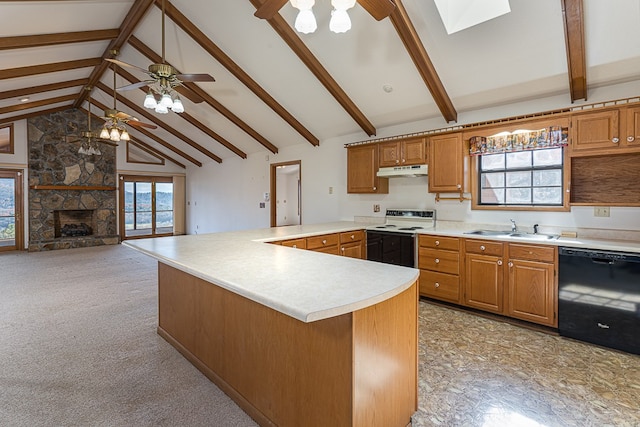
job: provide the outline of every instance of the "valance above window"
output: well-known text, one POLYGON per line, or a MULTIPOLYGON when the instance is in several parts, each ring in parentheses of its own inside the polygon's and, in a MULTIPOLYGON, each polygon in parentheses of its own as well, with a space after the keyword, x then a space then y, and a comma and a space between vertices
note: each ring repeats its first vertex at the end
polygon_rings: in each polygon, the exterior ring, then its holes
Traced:
POLYGON ((543 149, 561 147, 568 144, 568 127, 553 126, 537 130, 519 130, 512 132, 504 132, 494 135, 488 137, 476 136, 470 138, 470 145, 469 152, 471 156, 501 153, 517 151, 543 149))

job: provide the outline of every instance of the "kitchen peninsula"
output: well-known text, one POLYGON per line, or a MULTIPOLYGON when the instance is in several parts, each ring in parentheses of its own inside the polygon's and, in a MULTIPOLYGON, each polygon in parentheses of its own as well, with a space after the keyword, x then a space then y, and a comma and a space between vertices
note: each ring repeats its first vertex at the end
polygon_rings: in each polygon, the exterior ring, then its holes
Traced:
POLYGON ((418 270, 263 243, 275 240, 357 230, 364 227, 351 221, 326 224, 128 241, 123 244, 156 258, 159 263, 159 333, 234 400, 261 425, 296 426, 407 426, 417 408, 417 338, 418 270))

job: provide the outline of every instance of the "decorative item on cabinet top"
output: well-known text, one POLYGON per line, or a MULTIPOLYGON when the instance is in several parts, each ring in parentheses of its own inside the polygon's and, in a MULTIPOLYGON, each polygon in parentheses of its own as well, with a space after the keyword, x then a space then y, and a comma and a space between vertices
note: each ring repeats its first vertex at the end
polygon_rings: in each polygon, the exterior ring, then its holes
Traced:
POLYGON ((488 137, 476 136, 470 138, 469 143, 469 154, 473 156, 506 152, 554 148, 568 145, 568 127, 551 126, 550 127, 537 130, 519 130, 512 132, 502 132, 488 137))

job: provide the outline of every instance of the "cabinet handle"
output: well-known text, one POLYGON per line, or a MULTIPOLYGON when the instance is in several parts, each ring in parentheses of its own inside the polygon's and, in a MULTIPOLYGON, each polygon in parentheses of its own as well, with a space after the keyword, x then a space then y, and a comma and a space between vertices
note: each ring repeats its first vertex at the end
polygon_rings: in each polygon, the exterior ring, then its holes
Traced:
POLYGON ((404 159, 402 159, 402 163, 405 163, 407 161, 404 159))
POLYGON ((439 288, 440 286, 440 285, 437 281, 435 284, 435 288, 439 288))
POLYGON ((461 184, 457 184, 457 188, 460 189, 461 189, 462 185, 461 187, 461 184))
POLYGON ((509 267, 513 267, 514 263, 513 265, 513 262, 509 262, 508 265, 509 267))
POLYGON ((297 244, 296 246, 295 244, 291 247, 296 248, 297 248, 297 244))
POLYGON ((481 251, 485 251, 485 249, 486 249, 484 245, 481 245, 480 248, 481 251))
POLYGON ((628 136, 627 139, 628 142, 633 142, 635 139, 635 137, 633 136, 628 136))
POLYGON ((597 325, 600 328, 605 329, 609 329, 610 327, 609 325, 603 324, 598 322, 597 325))
POLYGON ((398 159, 394 162, 397 164, 399 164, 399 160, 398 159))
POLYGON ((377 189, 374 185, 373 190, 375 191, 377 189))
POLYGON ((344 252, 345 250, 344 246, 343 248, 342 246, 341 251, 344 252))
POLYGON ((498 266, 501 266, 503 264, 502 260, 498 260, 497 263, 498 266))
POLYGON ((435 260, 436 265, 437 263, 438 265, 440 261, 437 257, 435 260))
POLYGON ((321 242, 324 244, 328 243, 327 242, 327 240, 325 239, 321 242))
POLYGON ((351 235, 351 239, 354 240, 355 239, 355 235, 351 235))
POLYGON ((440 243, 437 239, 435 242, 436 247, 437 245, 438 247, 440 243))
POLYGON ((618 137, 614 137, 612 140, 613 143, 615 144, 619 143, 619 139, 618 137))

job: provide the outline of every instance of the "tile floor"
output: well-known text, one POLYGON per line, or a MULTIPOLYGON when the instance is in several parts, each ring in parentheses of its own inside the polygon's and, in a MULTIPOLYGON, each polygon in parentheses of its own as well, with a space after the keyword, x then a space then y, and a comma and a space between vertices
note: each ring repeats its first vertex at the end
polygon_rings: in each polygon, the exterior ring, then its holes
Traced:
POLYGON ((570 427, 640 426, 640 356, 614 351, 420 301, 419 313, 419 409, 413 418, 413 427, 447 426, 484 427, 570 427))

